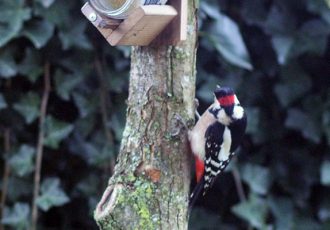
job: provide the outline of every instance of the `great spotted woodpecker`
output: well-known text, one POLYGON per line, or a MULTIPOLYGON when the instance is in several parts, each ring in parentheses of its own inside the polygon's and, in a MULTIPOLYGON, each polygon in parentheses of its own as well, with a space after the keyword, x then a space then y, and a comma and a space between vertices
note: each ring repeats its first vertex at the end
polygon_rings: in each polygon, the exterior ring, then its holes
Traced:
POLYGON ((225 169, 243 138, 247 124, 247 118, 243 108, 240 104, 233 90, 228 87, 219 87, 218 85, 214 92, 215 97, 214 102, 202 115, 194 127, 189 133, 189 138, 191 149, 195 157, 196 171, 197 181, 198 183, 191 195, 190 200, 190 208, 202 191, 203 196, 204 196, 215 180, 218 175, 225 169))

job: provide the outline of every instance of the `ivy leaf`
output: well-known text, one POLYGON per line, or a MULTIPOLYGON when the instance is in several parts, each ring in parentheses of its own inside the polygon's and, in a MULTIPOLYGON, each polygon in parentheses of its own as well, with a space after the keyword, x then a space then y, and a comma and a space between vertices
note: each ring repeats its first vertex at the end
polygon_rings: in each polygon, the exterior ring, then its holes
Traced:
POLYGON ((296 29, 296 21, 294 17, 290 11, 285 7, 280 7, 276 4, 273 4, 269 12, 266 20, 264 24, 264 29, 267 34, 275 36, 293 36, 296 29))
POLYGON ((29 224, 30 208, 28 204, 24 203, 16 202, 13 208, 9 209, 6 208, 4 212, 3 217, 1 221, 2 224, 10 226, 14 229, 19 230, 23 230, 28 229, 29 224))
POLYGON ((220 19, 222 16, 220 12, 220 9, 219 9, 218 5, 210 3, 209 1, 209 3, 203 2, 201 2, 200 9, 210 17, 214 19, 220 19))
POLYGON ((211 35, 210 39, 218 52, 230 63, 237 66, 248 70, 252 70, 253 68, 251 63, 249 54, 246 47, 241 34, 239 28, 235 22, 225 15, 221 14, 221 17, 214 22, 208 30, 211 35))
POLYGON ((58 148, 60 142, 70 134, 73 129, 73 125, 71 124, 60 121, 50 116, 49 115, 46 119, 45 124, 45 134, 44 145, 51 148, 56 149, 58 148))
POLYGON ((23 60, 18 66, 18 72, 23 75, 27 77, 33 84, 37 79, 43 72, 40 53, 39 53, 34 49, 27 49, 23 60))
POLYGON ((85 34, 86 23, 82 21, 81 21, 74 23, 74 26, 62 30, 59 34, 60 40, 61 40, 63 49, 66 50, 72 47, 76 47, 86 49, 91 49, 91 47, 92 47, 85 34))
POLYGON ((290 199, 285 198, 272 197, 268 199, 268 203, 271 210, 276 219, 276 229, 284 229, 282 230, 288 229, 286 230, 292 229, 293 225, 294 213, 294 208, 293 203, 290 199))
POLYGON ((330 0, 325 0, 326 3, 328 8, 330 8, 330 0))
POLYGON ((319 143, 321 138, 321 133, 315 122, 305 113, 302 111, 298 109, 289 109, 288 112, 287 118, 285 122, 285 126, 289 128, 291 128, 300 131, 304 137, 314 142, 315 143, 319 143))
POLYGON ((276 35, 272 37, 272 40, 271 40, 275 51, 277 55, 277 59, 278 63, 282 65, 286 64, 289 58, 290 54, 290 52, 294 44, 294 38, 290 36, 282 35, 276 35))
POLYGON ((39 49, 46 45, 48 41, 52 36, 55 28, 53 24, 45 20, 40 20, 36 21, 33 21, 29 23, 25 26, 23 31, 22 34, 28 38, 34 45, 37 49, 39 49))
POLYGON ((37 94, 33 92, 30 92, 25 95, 22 98, 19 102, 14 104, 14 109, 16 110, 24 117, 27 124, 31 124, 39 115, 40 99, 40 98, 37 94))
POLYGON ((325 133, 327 138, 328 144, 330 147, 330 111, 326 111, 323 113, 322 120, 322 125, 324 132, 325 133))
POLYGON ((251 193, 248 200, 244 202, 242 202, 232 207, 232 212, 237 216, 245 220, 251 224, 254 227, 258 229, 265 229, 266 226, 267 210, 268 209, 267 204, 264 199, 262 199, 258 197, 251 193))
POLYGON ((115 154, 114 147, 109 145, 105 145, 101 150, 97 152, 98 153, 93 155, 95 156, 90 157, 88 162, 92 165, 93 165, 97 166, 101 168, 103 164, 104 165, 106 164, 104 163, 111 161, 111 159, 115 158, 115 154))
POLYGON ((53 4, 55 0, 37 0, 37 2, 41 3, 44 8, 48 8, 53 4))
POLYGON ((31 17, 31 13, 30 9, 24 7, 26 1, 22 0, 1 0, 0 3, 0 16, 1 14, 0 21, 0 47, 1 47, 5 45, 12 39, 17 36, 23 25, 24 21, 30 18, 31 17))
POLYGON ((97 97, 87 97, 77 93, 73 93, 73 98, 77 107, 78 107, 79 111, 81 117, 85 117, 89 114, 96 110, 99 102, 97 97))
POLYGON ((41 196, 37 199, 37 203, 38 207, 44 211, 48 211, 50 208, 55 207, 61 206, 69 202, 69 198, 60 186, 60 182, 59 178, 48 178, 43 181, 43 182, 41 186, 41 196))
POLYGON ((61 70, 57 70, 54 77, 56 86, 56 90, 58 94, 61 98, 65 100, 69 100, 70 99, 70 95, 73 90, 81 81, 82 80, 81 77, 75 74, 66 74, 62 71, 61 70))
POLYGON ((27 145, 22 145, 18 151, 19 152, 15 153, 11 158, 10 156, 9 163, 10 165, 14 171, 18 176, 22 177, 29 174, 30 173, 34 170, 34 163, 33 161, 35 153, 35 149, 27 145))
MULTIPOLYGON (((17 74, 17 67, 14 59, 10 51, 11 50, 5 50, 4 52, 0 54, 0 78, 5 78, 7 79, 13 77, 17 74)), ((1 21, 0 23, 0 29, 1 27, 1 21)))
POLYGON ((85 139, 93 130, 94 125, 95 127, 96 122, 93 116, 85 116, 87 117, 83 117, 77 120, 74 125, 75 127, 75 133, 79 133, 79 135, 83 136, 85 139))
POLYGON ((7 108, 7 101, 6 103, 5 99, 1 93, 0 94, 0 110, 7 108))
POLYGON ((85 160, 86 162, 91 163, 93 162, 95 157, 100 153, 100 151, 96 146, 91 143, 85 141, 81 135, 81 132, 78 132, 78 134, 75 133, 74 137, 71 139, 70 140, 69 145, 68 145, 71 152, 79 156, 85 160))
POLYGON ((317 216, 318 216, 319 219, 323 222, 328 221, 329 223, 330 217, 330 199, 327 197, 323 199, 320 203, 320 205, 317 216))
POLYGON ((261 195, 265 195, 267 193, 270 186, 272 182, 269 169, 262 167, 258 165, 249 164, 245 164, 242 169, 242 173, 241 173, 243 181, 248 184, 251 190, 256 193, 261 195))
POLYGON ((322 18, 324 20, 329 24, 330 24, 330 9, 329 11, 330 1, 328 0, 307 0, 307 9, 311 12, 315 14, 319 14, 322 18))
POLYGON ((320 171, 321 183, 322 185, 329 186, 330 184, 330 161, 323 161, 321 167, 320 171))
MULTIPOLYGON (((74 27, 74 23, 72 23, 72 14, 70 13, 70 9, 74 8, 76 3, 72 1, 54 1, 54 3, 50 5, 47 9, 47 10, 42 6, 38 7, 38 4, 35 8, 35 9, 34 13, 44 19, 54 24, 61 30, 64 28, 70 27, 71 25, 72 29, 74 27)), ((38 1, 42 1, 44 0, 40 0, 38 1)))
POLYGON ((289 66, 282 68, 281 74, 281 78, 282 78, 281 82, 276 85, 275 86, 274 90, 277 97, 280 103, 283 107, 287 107, 288 106, 293 102, 301 97, 305 94, 311 89, 312 85, 312 81, 308 75, 301 69, 301 67, 294 63, 293 63, 289 66))
POLYGON ((292 49, 292 56, 297 56, 308 52, 313 54, 320 55, 324 54, 328 46, 328 36, 330 33, 329 24, 328 24, 322 20, 315 19, 306 22, 303 24, 297 33, 297 37, 295 40, 294 45, 292 49))

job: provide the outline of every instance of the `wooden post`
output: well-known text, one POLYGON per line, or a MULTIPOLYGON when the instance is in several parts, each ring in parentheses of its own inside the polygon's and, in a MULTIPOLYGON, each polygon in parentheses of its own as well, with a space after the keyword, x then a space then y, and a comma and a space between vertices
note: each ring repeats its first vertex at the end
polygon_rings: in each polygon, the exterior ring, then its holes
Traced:
POLYGON ((193 124, 195 109, 194 103, 195 93, 195 67, 197 30, 195 1, 189 1, 188 20, 189 27, 193 30, 187 35, 187 40, 175 46, 159 46, 133 47, 132 51, 129 90, 129 97, 127 101, 127 119, 120 150, 114 172, 104 193, 94 213, 94 217, 101 230, 134 229, 152 230, 159 229, 187 230, 188 226, 188 200, 189 194, 191 157, 187 137, 187 130, 182 122, 193 124))

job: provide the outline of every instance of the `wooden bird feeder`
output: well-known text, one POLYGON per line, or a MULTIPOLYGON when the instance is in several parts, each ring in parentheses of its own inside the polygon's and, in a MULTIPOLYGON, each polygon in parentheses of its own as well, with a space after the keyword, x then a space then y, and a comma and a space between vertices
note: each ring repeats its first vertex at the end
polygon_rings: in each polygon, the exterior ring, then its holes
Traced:
POLYGON ((100 13, 88 2, 82 7, 82 12, 88 19, 99 31, 103 35, 110 45, 114 46, 121 45, 143 46, 154 45, 174 45, 181 41, 186 40, 187 28, 187 0, 169 0, 167 5, 143 5, 133 9, 125 19, 121 20, 109 18, 100 13))

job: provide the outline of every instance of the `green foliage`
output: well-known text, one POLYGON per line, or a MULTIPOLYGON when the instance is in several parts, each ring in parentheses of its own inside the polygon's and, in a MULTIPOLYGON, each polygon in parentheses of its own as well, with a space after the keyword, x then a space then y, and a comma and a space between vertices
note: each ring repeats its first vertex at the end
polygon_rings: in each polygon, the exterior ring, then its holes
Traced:
POLYGON ((16 75, 17 73, 17 67, 15 62, 13 58, 10 53, 10 52, 9 48, 8 50, 4 50, 3 52, 0 52, 0 58, 1 56, 0 63, 0 77, 3 78, 10 78, 16 75))
POLYGON ((14 104, 13 107, 16 110, 24 117, 27 124, 29 124, 33 122, 39 115, 40 99, 40 98, 37 94, 33 92, 28 92, 30 93, 26 93, 21 99, 21 100, 14 104))
POLYGON ((0 12, 1 16, 0 23, 0 47, 4 46, 6 44, 12 39, 16 37, 22 28, 23 26, 24 21, 25 21, 31 18, 31 9, 27 7, 25 7, 24 0, 3 0, 0 4, 0 12))
POLYGON ((0 110, 6 108, 7 108, 7 104, 2 94, 0 94, 0 110))
POLYGON ((304 137, 316 143, 320 142, 320 130, 307 114, 300 110, 296 109, 289 109, 288 112, 287 118, 285 122, 285 125, 289 128, 295 129, 301 132, 304 137))
POLYGON ((241 171, 242 176, 242 180, 249 185, 250 188, 254 193, 262 195, 266 195, 272 182, 270 172, 270 170, 264 167, 258 166, 260 165, 245 164, 242 168, 242 173, 241 171))
POLYGON ((301 68, 297 63, 290 63, 290 65, 283 68, 281 74, 281 81, 275 86, 274 90, 277 97, 279 101, 283 107, 287 107, 294 103, 296 99, 298 99, 305 95, 312 87, 312 82, 310 78, 301 68))
POLYGON ((283 229, 283 230, 287 229, 291 229, 293 228, 294 216, 294 207, 293 203, 290 199, 277 197, 278 198, 270 197, 268 201, 269 207, 276 219, 276 221, 275 225, 277 229, 283 229))
POLYGON ((1 223, 8 226, 12 227, 14 229, 20 230, 24 230, 28 228, 29 224, 29 221, 28 221, 30 213, 30 209, 28 204, 24 203, 17 202, 14 206, 15 207, 8 209, 7 207, 5 210, 1 223))
POLYGON ((33 158, 35 154, 35 149, 31 147, 26 145, 22 145, 19 149, 18 152, 11 156, 8 162, 11 167, 15 173, 16 174, 20 177, 22 177, 29 174, 30 173, 34 170, 34 167, 33 158))
POLYGON ((20 64, 18 66, 18 70, 19 74, 26 76, 29 81, 33 83, 35 83, 39 76, 43 73, 43 69, 41 59, 41 53, 36 50, 32 48, 27 48, 25 54, 24 58, 20 64))
POLYGON ((207 223, 201 224, 202 215, 193 215, 190 221, 191 229, 202 229, 211 222, 226 229, 245 229, 249 225, 257 229, 327 229, 329 225, 329 175, 330 144, 329 140, 330 108, 330 78, 329 60, 330 10, 325 0, 284 1, 280 0, 265 1, 261 0, 229 1, 201 0, 200 15, 200 45, 198 55, 198 88, 197 95, 201 100, 203 110, 212 100, 212 96, 207 94, 214 89, 214 84, 229 85, 236 89, 239 100, 246 109, 248 116, 247 135, 241 146, 236 162, 247 200, 241 200, 236 185, 229 182, 234 179, 231 173, 226 173, 213 185, 213 191, 205 198, 199 201, 199 213, 203 210, 208 214, 211 210, 213 215, 208 215, 207 223), (216 47, 232 40, 235 48, 246 47, 246 52, 235 52, 230 43, 224 47, 241 62, 234 62, 216 47), (226 27, 227 23, 222 16, 230 19, 230 33, 226 27), (253 70, 241 63, 249 63, 253 70), (239 218, 245 222, 238 222, 239 218))
MULTIPOLYGON (((258 229, 328 229, 330 224, 330 154, 330 79, 329 61, 330 9, 328 0, 273 0, 267 1, 257 0, 232 1, 228 0, 201 0, 199 17, 200 37, 197 64, 198 69, 197 96, 200 100, 200 113, 212 100, 212 92, 216 84, 231 86, 235 89, 242 104, 246 108, 249 122, 247 134, 236 159, 247 201, 239 201, 229 168, 221 179, 214 184, 211 192, 191 220, 191 229, 211 229, 215 226, 222 226, 226 229, 245 229, 248 224, 258 229)), ((0 149, 4 153, 5 143, 4 129, 10 129, 10 151, 2 156, 1 173, 5 162, 10 166, 7 201, 1 222, 11 229, 28 229, 33 187, 32 173, 35 167, 35 153, 38 134, 41 129, 45 132, 41 188, 38 204, 40 210, 39 226, 43 229, 96 229, 92 213, 113 169, 121 138, 125 119, 129 66, 130 47, 110 47, 99 33, 82 15, 80 11, 83 1, 47 0, 0 0, 0 149), (50 64, 51 89, 45 122, 42 127, 38 126, 46 63, 50 64), (51 219, 59 220, 54 223, 51 219)), ((145 213, 141 202, 139 214, 146 220, 150 213, 145 213)))
POLYGON ((44 127, 45 131, 45 136, 44 145, 55 149, 59 147, 59 143, 70 134, 73 129, 73 125, 71 125, 67 123, 62 122, 50 116, 49 115, 46 119, 44 127))
POLYGON ((258 229, 265 229, 266 227, 267 206, 267 205, 264 199, 258 197, 252 194, 251 194, 248 200, 232 207, 232 209, 233 213, 249 222, 252 226, 258 229))
POLYGON ((22 34, 28 38, 34 45, 37 49, 39 49, 45 45, 51 37, 54 31, 54 25, 47 21, 31 21, 30 24, 27 24, 22 32, 22 34))
POLYGON ((321 183, 324 185, 330 185, 330 162, 328 161, 324 161, 322 164, 320 172, 321 176, 321 183))
MULTIPOLYGON (((40 195, 37 201, 40 211, 39 228, 72 229, 96 229, 96 224, 93 219, 92 213, 112 171, 118 150, 125 121, 125 105, 124 101, 127 97, 128 74, 129 70, 128 50, 124 48, 112 49, 80 12, 84 1, 44 0, 25 1, 21 0, 5 0, 0 2, 0 149, 4 153, 5 143, 4 129, 10 130, 10 151, 2 157, 1 172, 6 161, 10 168, 6 207, 2 221, 9 229, 29 229, 31 212, 30 214, 33 186, 33 174, 35 167, 36 145, 40 129, 44 132, 42 169, 40 195), (44 123, 39 127, 40 110, 44 86, 44 77, 47 63, 50 67, 51 90, 47 106, 47 113, 44 123), (49 222, 49 218, 61 220, 54 224, 49 222)), ((6 185, 1 182, 2 188, 6 185)))
POLYGON ((44 211, 48 211, 51 207, 61 206, 69 202, 69 198, 65 193, 60 187, 60 182, 59 178, 48 178, 43 181, 43 182, 41 186, 41 196, 37 199, 37 203, 38 207, 44 211))
POLYGON ((207 33, 209 39, 211 43, 215 48, 226 60, 234 65, 250 70, 253 68, 250 62, 250 58, 244 42, 238 27, 236 23, 228 17, 220 12, 215 8, 206 4, 202 3, 200 8, 213 19, 207 29, 210 33, 207 33))

